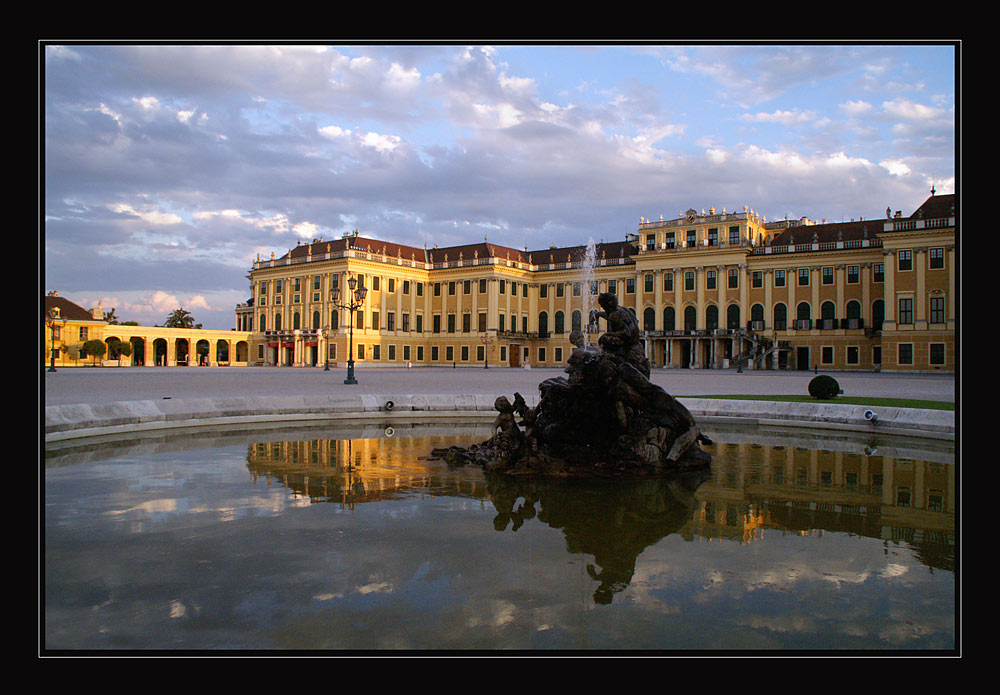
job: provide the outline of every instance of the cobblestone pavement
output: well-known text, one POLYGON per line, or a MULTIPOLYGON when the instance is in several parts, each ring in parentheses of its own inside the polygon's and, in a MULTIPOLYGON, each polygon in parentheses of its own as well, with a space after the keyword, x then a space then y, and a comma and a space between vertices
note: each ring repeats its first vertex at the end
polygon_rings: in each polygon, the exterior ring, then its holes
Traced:
MULTIPOLYGON (((43 371, 40 396, 44 405, 59 405, 144 400, 258 396, 311 395, 337 393, 406 394, 481 394, 512 395, 516 390, 526 395, 537 393, 537 385, 545 379, 565 374, 560 368, 513 369, 507 368, 357 368, 358 385, 344 385, 345 366, 330 369, 275 367, 110 367, 60 368, 55 373, 43 371)), ((652 371, 651 380, 676 397, 746 394, 769 395, 806 395, 813 372, 795 372, 673 369, 652 371)), ((825 372, 837 379, 846 396, 892 397, 952 401, 956 398, 956 378, 950 374, 916 374, 840 372, 825 372)))

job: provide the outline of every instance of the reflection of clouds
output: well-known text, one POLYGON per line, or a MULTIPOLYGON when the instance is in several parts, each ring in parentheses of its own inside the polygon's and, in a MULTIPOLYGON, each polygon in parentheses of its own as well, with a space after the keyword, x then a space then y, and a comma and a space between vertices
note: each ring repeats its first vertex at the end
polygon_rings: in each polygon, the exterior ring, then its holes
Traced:
POLYGON ((466 627, 471 628, 483 627, 496 628, 502 627, 511 623, 517 619, 518 609, 516 605, 503 599, 492 599, 476 605, 466 617, 466 627))

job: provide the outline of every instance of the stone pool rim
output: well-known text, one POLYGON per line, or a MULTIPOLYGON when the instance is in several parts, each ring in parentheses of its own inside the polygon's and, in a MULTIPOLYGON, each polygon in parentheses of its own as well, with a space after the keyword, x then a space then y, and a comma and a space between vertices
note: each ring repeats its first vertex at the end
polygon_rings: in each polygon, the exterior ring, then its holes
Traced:
MULTIPOLYGON (((497 416, 493 406, 497 394, 389 394, 273 396, 230 397, 123 401, 98 404, 46 405, 44 415, 44 442, 49 443, 111 435, 161 431, 182 428, 284 422, 348 422, 407 423, 440 422, 454 419, 491 421, 497 416)), ((724 423, 834 430, 883 435, 899 435, 951 441, 955 439, 955 411, 826 403, 767 401, 678 397, 699 423, 724 423), (866 413, 875 413, 876 419, 866 417, 866 413)), ((524 397, 530 407, 536 405, 538 398, 537 394, 524 397)))

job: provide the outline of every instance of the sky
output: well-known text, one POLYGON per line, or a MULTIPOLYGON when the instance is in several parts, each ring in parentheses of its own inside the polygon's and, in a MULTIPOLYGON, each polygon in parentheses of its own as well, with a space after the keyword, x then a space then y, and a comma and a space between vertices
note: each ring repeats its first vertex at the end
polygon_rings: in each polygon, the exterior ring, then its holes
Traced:
POLYGON ((566 45, 66 44, 42 43, 39 56, 41 197, 40 284, 84 307, 114 308, 118 319, 161 326, 174 309, 183 308, 207 328, 234 328, 235 306, 250 297, 248 273, 255 258, 279 257, 298 244, 349 233, 423 248, 480 242, 532 249, 620 240, 635 232, 641 219, 676 218, 686 209, 753 210, 770 220, 808 218, 828 222, 883 218, 887 208, 909 215, 931 194, 956 192, 956 46, 945 44, 586 44, 566 45))

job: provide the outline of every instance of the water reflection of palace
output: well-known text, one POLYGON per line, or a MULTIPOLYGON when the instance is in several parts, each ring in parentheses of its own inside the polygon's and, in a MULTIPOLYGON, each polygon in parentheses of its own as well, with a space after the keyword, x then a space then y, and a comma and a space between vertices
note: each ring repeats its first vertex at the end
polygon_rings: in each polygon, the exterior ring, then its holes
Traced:
POLYGON ((385 500, 415 492, 486 499, 487 494, 485 481, 478 477, 426 466, 420 457, 446 442, 445 438, 432 436, 416 438, 371 438, 338 440, 320 439, 297 441, 256 442, 248 447, 247 465, 255 483, 263 479, 270 485, 275 482, 288 488, 296 495, 306 497, 312 502, 334 502, 348 506, 358 503, 385 500))
POLYGON ((786 446, 739 443, 717 443, 711 447, 713 459, 710 478, 695 493, 698 504, 693 520, 682 534, 709 540, 724 539, 747 543, 761 537, 765 529, 805 534, 838 531, 890 541, 903 541, 915 547, 929 565, 953 569, 955 537, 955 465, 946 463, 848 451, 834 451, 786 446))
POLYGON ((955 539, 955 469, 952 463, 904 458, 889 447, 884 454, 857 444, 832 444, 832 450, 770 444, 767 436, 732 442, 713 432, 712 469, 682 476, 632 481, 565 481, 486 476, 479 467, 454 468, 427 458, 433 449, 456 443, 454 437, 442 436, 260 442, 249 445, 247 464, 255 483, 279 484, 311 502, 333 502, 352 509, 354 504, 391 500, 414 494, 490 500, 497 513, 493 521, 496 532, 514 531, 531 520, 562 531, 570 553, 594 556, 588 572, 599 584, 594 601, 607 602, 631 583, 637 559, 645 549, 674 533, 688 541, 749 543, 770 533, 819 534, 834 532, 910 545, 921 562, 929 567, 953 571, 955 539))

